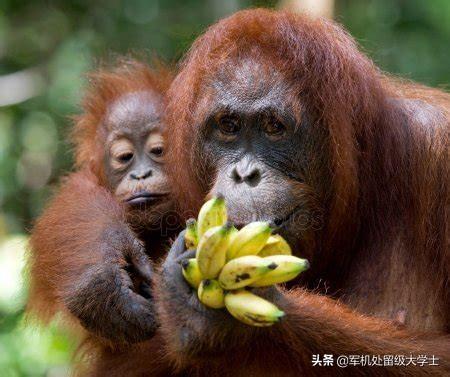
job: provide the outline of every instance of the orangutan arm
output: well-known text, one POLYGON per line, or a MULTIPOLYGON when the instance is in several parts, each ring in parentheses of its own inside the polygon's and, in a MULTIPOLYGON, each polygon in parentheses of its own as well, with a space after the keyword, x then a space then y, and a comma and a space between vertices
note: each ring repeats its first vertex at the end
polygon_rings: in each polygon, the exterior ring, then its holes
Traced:
POLYGON ((94 334, 113 341, 135 342, 151 337, 156 326, 152 301, 150 299, 150 282, 153 274, 151 264, 142 245, 131 230, 126 222, 124 209, 107 190, 99 185, 95 176, 88 171, 81 171, 70 175, 41 217, 37 221, 31 235, 29 268, 30 274, 30 296, 28 308, 34 315, 47 322, 58 312, 68 313, 71 320, 77 319, 85 329, 94 334), (140 295, 133 290, 132 276, 138 276, 142 281, 140 295))
MULTIPOLYGON (((262 375, 298 375, 303 372, 307 375, 319 374, 324 370, 312 366, 312 355, 332 354, 335 358, 340 355, 415 355, 435 355, 439 360, 439 366, 409 366, 389 367, 389 372, 393 375, 444 375, 449 374, 450 336, 434 334, 415 334, 404 329, 399 329, 394 323, 362 315, 333 299, 301 289, 287 291, 272 287, 255 291, 280 307, 287 314, 281 322, 268 328, 256 328, 243 324, 232 317, 224 310, 208 309, 198 301, 195 291, 191 289, 182 276, 180 262, 193 255, 191 251, 185 252, 182 232, 163 265, 157 291, 157 305, 163 333, 168 344, 169 355, 178 365, 180 369, 209 370, 227 375, 240 372, 262 375)), ((380 369, 366 366, 353 366, 344 370, 350 375, 379 375, 380 369)))

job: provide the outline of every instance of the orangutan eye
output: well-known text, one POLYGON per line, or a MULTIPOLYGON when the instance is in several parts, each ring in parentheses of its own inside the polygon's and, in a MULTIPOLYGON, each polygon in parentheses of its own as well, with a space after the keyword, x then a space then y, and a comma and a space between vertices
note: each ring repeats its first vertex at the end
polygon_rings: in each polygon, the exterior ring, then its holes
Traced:
POLYGON ((161 157, 163 155, 164 151, 163 147, 161 146, 156 146, 152 148, 151 147, 150 153, 155 156, 157 157, 161 157))
POLYGON ((280 122, 276 120, 270 120, 265 124, 264 128, 264 132, 265 132, 267 136, 283 136, 286 131, 286 127, 280 122))
POLYGON ((110 148, 110 154, 111 156, 110 163, 113 169, 122 169, 133 160, 134 156, 134 147, 131 141, 123 138, 118 140, 114 141, 110 148))
POLYGON ((234 136, 239 132, 240 128, 239 124, 237 119, 229 116, 225 116, 221 118, 220 118, 218 122, 218 127, 221 133, 226 136, 234 136))
POLYGON ((117 160, 122 163, 126 163, 130 161, 133 157, 133 153, 129 152, 121 154, 118 157, 117 155, 117 160))
POLYGON ((164 141, 162 136, 160 132, 152 132, 148 137, 146 144, 146 148, 147 152, 152 159, 157 162, 162 162, 165 150, 164 145, 164 141))

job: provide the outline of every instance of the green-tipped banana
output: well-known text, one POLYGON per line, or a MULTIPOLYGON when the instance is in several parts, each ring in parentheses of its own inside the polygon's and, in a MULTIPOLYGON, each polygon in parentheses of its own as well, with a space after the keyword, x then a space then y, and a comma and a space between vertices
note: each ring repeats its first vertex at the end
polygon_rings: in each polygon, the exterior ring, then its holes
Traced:
POLYGON ((198 288, 202 279, 202 275, 198 266, 198 262, 196 258, 192 258, 182 261, 182 273, 185 278, 190 285, 195 288, 198 288))
POLYGON ((272 230, 267 222, 252 222, 243 227, 235 236, 231 244, 227 253, 227 259, 229 260, 248 255, 255 255, 259 253, 266 243, 270 235, 272 230))
POLYGON ((224 265, 226 260, 226 253, 230 240, 230 235, 232 231, 232 226, 227 223, 226 225, 214 227, 206 231, 206 232, 200 240, 197 249, 196 256, 200 271, 204 278, 209 279, 216 278, 224 265))
POLYGON ((250 256, 246 256, 234 259, 225 264, 222 269, 219 276, 219 283, 224 289, 229 290, 241 288, 246 286, 261 278, 267 273, 277 268, 277 264, 263 258, 252 255, 250 256))
POLYGON ((276 269, 267 273, 257 280, 250 285, 253 287, 258 287, 269 286, 273 284, 281 283, 286 282, 293 279, 302 272, 309 268, 309 263, 306 259, 302 259, 294 256, 288 255, 276 255, 272 256, 268 256, 263 259, 268 260, 278 265, 276 269))
POLYGON ((195 219, 191 218, 192 219, 187 220, 186 224, 185 243, 187 249, 190 250, 196 249, 198 245, 197 221, 195 219))
POLYGON ((266 244, 258 254, 258 256, 264 257, 274 255, 292 255, 292 251, 290 246, 282 236, 278 235, 273 235, 269 237, 269 238, 266 244))
POLYGON ((207 230, 213 227, 220 226, 224 225, 227 220, 227 212, 224 197, 219 194, 218 196, 211 199, 206 202, 201 208, 198 216, 197 227, 198 239, 200 240, 207 230))
POLYGON ((211 279, 206 279, 202 280, 198 288, 198 297, 201 302, 205 305, 211 308, 217 309, 225 307, 224 300, 224 291, 220 286, 217 280, 211 279))
POLYGON ((234 239, 237 235, 239 231, 238 230, 234 225, 231 226, 230 235, 230 246, 231 244, 234 240, 234 239))
POLYGON ((228 311, 237 319, 249 325, 261 327, 270 326, 279 321, 283 317, 285 313, 276 306, 268 301, 245 290, 229 291, 225 296, 225 305, 228 311))

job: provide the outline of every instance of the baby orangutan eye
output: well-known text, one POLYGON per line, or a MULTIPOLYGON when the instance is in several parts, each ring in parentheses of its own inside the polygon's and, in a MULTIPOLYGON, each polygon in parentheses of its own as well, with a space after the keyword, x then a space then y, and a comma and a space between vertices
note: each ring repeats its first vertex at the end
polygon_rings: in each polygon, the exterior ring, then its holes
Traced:
POLYGON ((150 158, 157 162, 161 162, 164 155, 164 141, 162 136, 160 132, 152 132, 148 137, 146 144, 146 150, 150 158))
POLYGON ((133 153, 129 152, 128 153, 124 153, 118 156, 117 159, 118 161, 122 163, 126 163, 130 161, 133 157, 133 153))
POLYGON ((130 141, 125 139, 115 141, 111 146, 110 151, 111 158, 110 163, 113 169, 122 169, 130 163, 134 157, 134 150, 133 145, 130 141))
POLYGON ((155 156, 157 157, 161 157, 163 154, 164 150, 162 146, 156 146, 152 148, 151 147, 150 153, 155 156))

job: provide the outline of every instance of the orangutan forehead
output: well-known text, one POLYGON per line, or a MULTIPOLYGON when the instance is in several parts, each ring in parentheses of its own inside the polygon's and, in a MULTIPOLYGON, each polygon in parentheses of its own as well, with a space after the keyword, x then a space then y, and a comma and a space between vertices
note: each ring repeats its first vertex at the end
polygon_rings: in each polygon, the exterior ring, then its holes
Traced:
POLYGON ((162 104, 160 96, 150 91, 140 91, 136 92, 128 93, 120 97, 111 104, 105 118, 105 124, 109 131, 116 130, 125 130, 129 129, 135 132, 141 128, 145 128, 159 120, 161 116, 161 108, 162 104))
POLYGON ((283 74, 275 67, 262 63, 250 58, 243 58, 232 64, 224 64, 210 80, 209 88, 217 106, 233 109, 234 108, 242 110, 259 111, 270 107, 283 108, 287 106, 291 101, 292 97, 291 89, 283 74))

